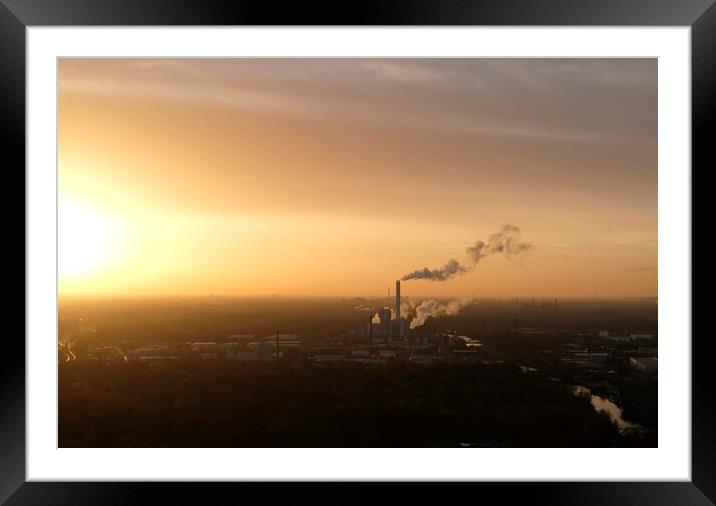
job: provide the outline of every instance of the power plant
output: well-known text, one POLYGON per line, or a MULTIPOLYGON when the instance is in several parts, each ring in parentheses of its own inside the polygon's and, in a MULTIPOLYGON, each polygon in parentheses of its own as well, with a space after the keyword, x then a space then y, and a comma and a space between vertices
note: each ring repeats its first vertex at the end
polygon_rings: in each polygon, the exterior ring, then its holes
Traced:
POLYGON ((346 339, 341 350, 331 349, 333 354, 315 353, 311 360, 324 361, 348 361, 370 363, 382 363, 392 358, 398 358, 425 365, 436 363, 464 363, 478 360, 481 354, 481 342, 477 339, 457 334, 454 330, 435 330, 432 325, 429 329, 422 327, 428 319, 457 315, 466 306, 474 301, 474 297, 465 297, 448 301, 428 299, 416 305, 412 300, 402 307, 401 279, 395 281, 395 298, 389 296, 375 299, 381 306, 369 308, 362 304, 354 309, 364 310, 371 309, 371 314, 366 325, 350 328, 342 337, 346 339))
POLYGON ((395 291, 395 305, 394 309, 387 306, 378 310, 377 314, 378 322, 373 321, 375 317, 370 317, 366 334, 369 336, 371 341, 375 338, 379 338, 389 343, 395 338, 401 339, 406 337, 409 322, 401 316, 401 293, 400 280, 397 280, 395 291))

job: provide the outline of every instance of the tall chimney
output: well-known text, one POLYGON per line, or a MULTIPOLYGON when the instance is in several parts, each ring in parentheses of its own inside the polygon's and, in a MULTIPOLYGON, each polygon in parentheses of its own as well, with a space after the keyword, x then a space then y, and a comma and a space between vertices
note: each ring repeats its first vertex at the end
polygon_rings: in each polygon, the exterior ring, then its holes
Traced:
POLYGON ((400 296, 400 280, 396 280, 396 317, 398 328, 398 337, 402 337, 402 329, 401 320, 400 307, 401 303, 400 296))

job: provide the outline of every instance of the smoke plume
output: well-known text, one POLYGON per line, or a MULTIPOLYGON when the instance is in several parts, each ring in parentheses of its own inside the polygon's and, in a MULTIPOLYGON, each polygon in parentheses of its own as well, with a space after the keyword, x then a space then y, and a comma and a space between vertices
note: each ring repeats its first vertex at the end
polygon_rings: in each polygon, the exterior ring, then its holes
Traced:
POLYGON ((445 316, 458 314, 465 306, 473 302, 474 298, 469 298, 456 299, 445 304, 441 304, 432 299, 424 301, 415 309, 416 315, 411 321, 410 326, 410 330, 421 326, 431 317, 445 316))
POLYGON ((403 298, 403 299, 400 306, 401 314, 403 315, 407 315, 414 311, 416 306, 414 302, 406 298, 403 298))
POLYGON ((458 274, 463 274, 469 271, 471 267, 466 267, 462 265, 455 259, 450 259, 443 267, 434 269, 424 268, 403 276, 402 280, 421 279, 425 279, 433 281, 444 281, 458 274))
POLYGON ((490 235, 486 243, 480 240, 466 248, 467 261, 461 264, 457 259, 451 259, 442 267, 434 269, 425 268, 414 271, 402 277, 403 281, 419 279, 442 282, 455 276, 464 274, 473 270, 479 261, 484 257, 496 254, 503 254, 507 259, 516 263, 521 263, 527 251, 533 248, 532 243, 522 241, 519 227, 507 224, 502 226, 499 232, 490 235))

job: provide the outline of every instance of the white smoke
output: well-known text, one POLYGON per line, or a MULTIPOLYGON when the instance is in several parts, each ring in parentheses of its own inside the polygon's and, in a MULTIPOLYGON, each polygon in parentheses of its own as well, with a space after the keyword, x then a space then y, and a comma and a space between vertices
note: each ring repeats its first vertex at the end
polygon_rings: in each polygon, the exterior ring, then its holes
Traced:
POLYGON ((405 298, 403 298, 400 307, 401 315, 407 315, 415 310, 416 307, 414 302, 405 298))
POLYGON ((431 317, 446 316, 458 314, 464 307, 474 302, 474 297, 468 297, 466 298, 456 299, 451 301, 446 304, 442 304, 432 299, 424 301, 415 308, 416 316, 411 320, 410 329, 414 329, 421 326, 431 317))
POLYGON ((461 264, 457 259, 450 259, 443 267, 432 269, 425 267, 407 274, 400 279, 404 280, 421 279, 443 282, 457 275, 461 275, 473 270, 479 261, 484 257, 496 254, 503 254, 507 259, 520 264, 528 250, 533 248, 532 243, 522 241, 519 227, 507 224, 502 226, 499 232, 490 235, 487 242, 477 241, 466 249, 468 258, 466 262, 461 264))

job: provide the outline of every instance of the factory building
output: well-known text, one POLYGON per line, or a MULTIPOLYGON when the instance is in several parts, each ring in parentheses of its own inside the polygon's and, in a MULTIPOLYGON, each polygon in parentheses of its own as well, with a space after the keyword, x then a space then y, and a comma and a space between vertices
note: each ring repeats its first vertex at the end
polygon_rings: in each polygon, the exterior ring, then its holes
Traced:
POLYGON ((378 314, 380 322, 379 324, 381 331, 383 337, 391 337, 391 308, 386 307, 379 310, 378 314))
POLYGON ((409 329, 409 321, 401 315, 400 307, 401 303, 400 281, 396 281, 395 304, 395 308, 386 306, 378 310, 377 314, 371 316, 365 324, 359 327, 348 329, 347 336, 367 336, 369 342, 374 343, 380 342, 387 343, 391 343, 394 339, 402 341, 407 337, 409 329))
MULTIPOLYGON (((366 325, 367 331, 367 335, 372 338, 384 338, 391 340, 400 336, 406 336, 408 331, 408 323, 406 319, 401 319, 399 324, 397 319, 391 319, 384 322, 376 323, 371 323, 366 325)), ((357 335, 357 331, 353 330, 348 332, 349 335, 357 335)))
POLYGON ((377 315, 379 322, 373 322, 372 317, 367 327, 368 334, 371 340, 379 338, 390 343, 393 338, 402 338, 406 336, 408 331, 409 323, 406 319, 402 318, 400 312, 401 298, 399 279, 396 283, 395 309, 393 310, 389 307, 385 307, 379 310, 377 315))

